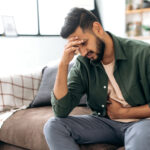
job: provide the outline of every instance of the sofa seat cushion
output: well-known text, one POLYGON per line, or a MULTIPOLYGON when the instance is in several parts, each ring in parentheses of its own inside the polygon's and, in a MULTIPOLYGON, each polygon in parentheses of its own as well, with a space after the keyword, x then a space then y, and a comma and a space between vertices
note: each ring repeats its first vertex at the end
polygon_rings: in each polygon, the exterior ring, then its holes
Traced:
MULTIPOLYGON (((49 118, 54 116, 51 106, 47 106, 43 107, 33 108, 22 110, 21 110, 15 113, 9 118, 5 121, 1 129, 0 130, 0 141, 2 141, 6 143, 27 149, 32 150, 49 150, 49 149, 45 140, 45 138, 43 134, 43 127, 46 122, 49 118)), ((93 144, 93 148, 92 145, 81 146, 81 150, 87 149, 88 150, 113 150, 114 148, 115 147, 110 145, 108 146, 107 144, 107 147, 103 148, 104 146, 100 144, 93 144)), ((76 115, 91 114, 91 110, 89 108, 85 107, 76 107, 72 112, 70 115, 76 115)))
MULTIPOLYGON (((7 143, 21 147, 28 149, 35 150, 49 150, 43 134, 43 127, 46 122, 49 118, 54 116, 51 106, 44 106, 46 107, 31 108, 29 109, 21 110, 15 113, 9 118, 5 121, 1 129, 0 130, 0 140, 6 143, 7 143)), ((88 114, 92 113, 91 112, 87 107, 77 107, 72 111, 71 115, 88 114)))

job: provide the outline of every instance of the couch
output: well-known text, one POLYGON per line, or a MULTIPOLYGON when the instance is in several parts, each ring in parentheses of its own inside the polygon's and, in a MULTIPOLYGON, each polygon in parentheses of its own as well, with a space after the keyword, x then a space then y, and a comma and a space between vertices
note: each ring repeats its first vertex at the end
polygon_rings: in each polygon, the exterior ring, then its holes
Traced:
MULTIPOLYGON (((50 100, 50 91, 52 91, 56 75, 58 65, 56 64, 57 65, 53 65, 46 67, 45 66, 43 70, 42 68, 41 78, 39 81, 39 87, 38 85, 37 90, 38 91, 33 94, 33 99, 26 103, 27 107, 26 109, 22 109, 18 111, 15 111, 11 116, 7 118, 2 127, 0 130, 0 150, 49 150, 48 146, 45 140, 45 138, 43 134, 43 127, 47 120, 52 117, 54 116, 51 105, 50 100)), ((114 145, 103 143, 99 143, 95 144, 79 145, 81 150, 124 150, 124 147, 121 147, 114 145)), ((91 111, 86 104, 86 95, 84 95, 81 99, 79 106, 78 106, 69 114, 72 115, 78 115, 89 114, 93 113, 91 111)), ((23 82, 24 86, 17 86, 20 88, 25 88, 25 82, 23 82)), ((72 67, 73 63, 71 63, 69 67, 69 69, 72 67)), ((28 88, 28 90, 33 90, 33 88, 28 88)), ((12 98, 16 98, 15 93, 12 98)), ((16 91, 13 88, 12 92, 16 91)), ((0 83, 2 87, 2 80, 0 83)), ((17 85, 18 84, 13 85, 16 87, 17 85)), ((21 91, 19 89, 17 93, 21 91)), ((31 97, 31 95, 27 97, 31 97)), ((24 98, 21 99, 24 100, 24 98)), ((19 81, 18 79, 17 82, 19 81)), ((24 91, 26 90, 21 90, 24 91)))

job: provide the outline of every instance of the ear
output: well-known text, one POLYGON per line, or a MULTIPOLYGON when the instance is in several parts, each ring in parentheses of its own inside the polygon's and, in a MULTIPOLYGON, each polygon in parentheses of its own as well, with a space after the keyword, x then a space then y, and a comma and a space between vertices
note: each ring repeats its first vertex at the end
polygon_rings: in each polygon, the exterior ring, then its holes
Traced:
POLYGON ((92 29, 94 33, 98 36, 98 35, 102 35, 103 31, 103 29, 100 23, 98 22, 93 22, 93 26, 92 29))

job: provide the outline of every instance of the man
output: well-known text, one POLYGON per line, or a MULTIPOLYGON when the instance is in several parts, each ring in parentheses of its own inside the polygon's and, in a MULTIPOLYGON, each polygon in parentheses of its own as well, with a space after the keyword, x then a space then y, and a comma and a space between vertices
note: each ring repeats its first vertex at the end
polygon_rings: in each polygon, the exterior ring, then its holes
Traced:
POLYGON ((125 39, 115 36, 109 32, 105 32, 95 16, 90 12, 82 8, 73 8, 65 19, 65 23, 61 31, 61 35, 63 38, 67 38, 68 42, 65 47, 63 55, 58 68, 58 71, 52 95, 52 104, 54 112, 56 116, 45 124, 44 133, 50 150, 79 150, 78 144, 98 143, 109 143, 119 145, 125 145, 126 150, 150 150, 150 119, 149 121, 150 114, 150 45, 143 42, 125 39), (87 95, 87 101, 89 106, 93 112, 93 115, 69 116, 68 115, 74 107, 78 105, 81 97, 85 92, 87 95), (68 81, 67 80, 68 66, 70 62, 74 57, 76 53, 80 53, 76 61, 69 74, 68 81))

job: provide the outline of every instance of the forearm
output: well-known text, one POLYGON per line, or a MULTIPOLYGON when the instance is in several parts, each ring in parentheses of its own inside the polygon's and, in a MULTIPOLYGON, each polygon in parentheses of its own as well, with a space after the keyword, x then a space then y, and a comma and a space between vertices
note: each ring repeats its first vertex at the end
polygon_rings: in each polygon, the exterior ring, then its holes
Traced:
POLYGON ((141 119, 150 117, 150 108, 148 104, 140 106, 132 107, 127 107, 127 108, 122 106, 121 104, 110 98, 109 97, 109 102, 110 100, 111 104, 108 104, 107 107, 107 112, 108 116, 112 119, 141 119))
POLYGON ((148 104, 146 104, 146 105, 134 107, 126 108, 125 107, 123 112, 122 110, 121 117, 122 118, 128 119, 131 118, 141 119, 150 117, 150 108, 148 104))
POLYGON ((54 88, 54 94, 56 98, 57 99, 59 100, 60 99, 66 95, 68 91, 67 82, 68 69, 68 65, 61 62, 60 63, 58 67, 58 70, 55 83, 54 88))

